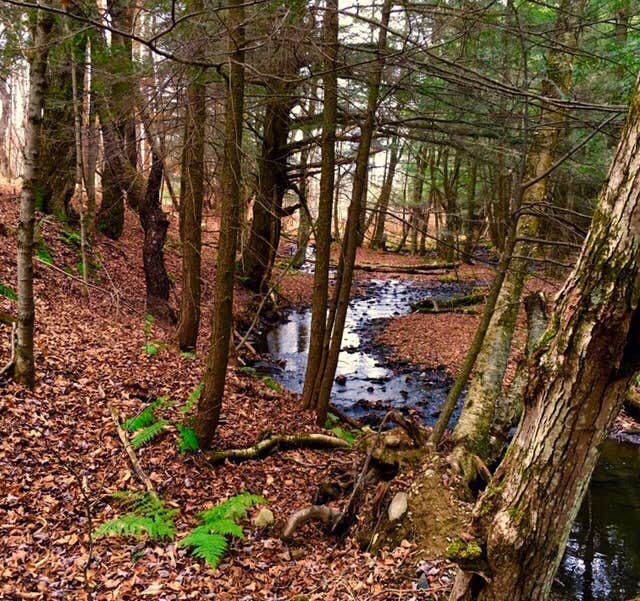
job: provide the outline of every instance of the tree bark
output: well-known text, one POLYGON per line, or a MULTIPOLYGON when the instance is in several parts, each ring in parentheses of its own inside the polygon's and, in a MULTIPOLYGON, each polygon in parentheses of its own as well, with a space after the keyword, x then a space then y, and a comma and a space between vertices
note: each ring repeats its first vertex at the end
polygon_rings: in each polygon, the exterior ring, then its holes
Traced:
POLYGON ((637 83, 626 126, 578 263, 559 294, 550 325, 536 347, 534 364, 525 393, 525 409, 520 426, 503 462, 474 510, 472 532, 477 537, 472 545, 459 544, 450 551, 453 557, 466 549, 467 561, 457 577, 450 600, 543 601, 548 600, 554 576, 561 559, 571 527, 599 455, 598 448, 622 405, 625 393, 640 364, 640 312, 638 308, 640 273, 640 151, 640 88, 637 83))
POLYGON ((316 383, 321 363, 324 339, 326 335, 331 238, 332 212, 335 177, 335 146, 337 111, 337 95, 338 85, 337 70, 339 17, 338 12, 338 0, 327 0, 324 17, 323 30, 324 72, 323 78, 324 90, 323 123, 321 148, 322 158, 318 212, 315 233, 316 251, 309 347, 302 398, 303 405, 314 410, 317 406, 316 383))
MULTIPOLYGON (((205 99, 206 86, 203 80, 204 72, 200 69, 193 69, 189 74, 186 92, 185 123, 180 188, 180 235, 182 251, 182 292, 177 336, 179 347, 186 351, 195 349, 200 321, 201 283, 201 248, 204 181, 204 156, 206 109, 205 99)), ((190 10, 197 12, 203 10, 202 0, 190 0, 190 10)))
POLYGON ((371 248, 385 250, 386 245, 385 238, 385 223, 386 215, 389 206, 395 173, 399 158, 399 149, 398 140, 394 138, 391 144, 389 163, 385 179, 380 194, 374 232, 371 242, 371 248))
POLYGON ((221 180, 223 195, 213 303, 211 337, 204 378, 202 395, 199 400, 195 424, 195 430, 201 448, 209 448, 218 425, 224 391, 232 329, 233 290, 242 181, 241 164, 244 93, 244 0, 230 0, 227 24, 227 42, 228 70, 226 81, 224 154, 221 175, 221 180))
POLYGON ((25 155, 18 227, 17 282, 17 338, 14 374, 16 381, 31 388, 35 384, 34 340, 35 308, 33 294, 33 247, 39 140, 45 93, 49 39, 54 19, 46 12, 37 13, 37 19, 30 59, 30 86, 27 111, 27 121, 25 133, 25 155))
POLYGON ((167 320, 171 322, 175 321, 175 315, 169 304, 169 299, 171 283, 167 273, 164 261, 163 250, 170 221, 162 210, 160 200, 160 192, 163 170, 163 162, 157 154, 152 152, 152 163, 144 199, 139 211, 140 221, 144 231, 143 258, 146 288, 146 301, 147 311, 157 318, 167 320))

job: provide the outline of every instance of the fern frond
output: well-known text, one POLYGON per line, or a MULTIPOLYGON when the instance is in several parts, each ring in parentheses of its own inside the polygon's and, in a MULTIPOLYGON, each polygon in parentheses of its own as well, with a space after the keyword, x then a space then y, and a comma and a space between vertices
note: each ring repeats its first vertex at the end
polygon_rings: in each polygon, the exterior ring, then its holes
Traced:
POLYGON ((199 398, 202 392, 203 388, 203 382, 200 382, 197 386, 189 395, 187 400, 180 410, 183 415, 186 415, 190 410, 194 404, 199 398))
POLYGON ((139 429, 149 426, 155 422, 154 409, 153 405, 149 405, 135 416, 124 421, 122 425, 124 429, 130 432, 133 432, 139 429))
POLYGON ((228 543, 224 535, 218 534, 211 534, 203 530, 200 527, 195 529, 185 537, 178 542, 178 546, 191 548, 191 552, 194 556, 204 559, 211 568, 215 569, 226 551, 228 543))
POLYGON ((213 534, 219 534, 227 536, 233 536, 239 539, 244 539, 244 534, 241 527, 234 521, 230 519, 224 519, 211 522, 205 523, 205 527, 208 528, 209 532, 213 534))
POLYGON ((193 428, 181 425, 177 425, 180 436, 178 443, 178 447, 181 454, 192 453, 198 451, 199 447, 198 440, 194 429, 193 428))
POLYGON ((96 528, 93 534, 95 538, 99 538, 107 536, 122 536, 131 537, 139 539, 146 533, 150 539, 157 540, 167 539, 172 540, 175 536, 175 526, 172 520, 162 516, 149 517, 130 513, 107 521, 96 528))
POLYGON ((242 492, 207 510, 202 511, 199 515, 199 519, 204 523, 208 523, 226 519, 238 520, 245 517, 248 509, 256 504, 267 503, 264 497, 246 492, 242 492))
POLYGON ((146 427, 136 434, 131 440, 131 444, 133 448, 139 448, 156 437, 166 428, 167 424, 166 420, 160 418, 159 420, 146 427))

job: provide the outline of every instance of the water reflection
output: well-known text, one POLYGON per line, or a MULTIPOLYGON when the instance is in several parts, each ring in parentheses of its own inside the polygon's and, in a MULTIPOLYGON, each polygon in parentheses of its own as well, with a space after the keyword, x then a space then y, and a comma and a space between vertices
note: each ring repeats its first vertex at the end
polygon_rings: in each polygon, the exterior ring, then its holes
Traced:
POLYGON ((640 593, 640 448, 635 445, 608 440, 603 446, 601 459, 595 471, 587 494, 572 529, 558 578, 562 586, 557 587, 562 599, 581 601, 628 601, 640 593))

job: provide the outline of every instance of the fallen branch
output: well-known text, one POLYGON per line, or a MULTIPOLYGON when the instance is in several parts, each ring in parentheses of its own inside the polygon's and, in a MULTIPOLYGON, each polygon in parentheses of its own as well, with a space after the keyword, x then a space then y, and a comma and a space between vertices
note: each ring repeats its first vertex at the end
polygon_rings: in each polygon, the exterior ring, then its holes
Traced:
POLYGON ((439 263, 437 264, 426 264, 411 266, 378 265, 360 264, 354 265, 354 269, 369 272, 394 273, 400 273, 413 274, 428 273, 438 271, 446 271, 454 269, 460 264, 458 263, 439 263))
POLYGON ((157 494, 153 485, 149 477, 142 468, 125 432, 121 426, 118 413, 114 406, 110 405, 110 412, 119 437, 128 456, 135 473, 138 478, 150 494, 157 497, 157 494))
POLYGON ((310 521, 319 521, 333 529, 335 525, 342 517, 343 513, 325 505, 314 505, 300 509, 292 514, 289 518, 282 534, 282 539, 289 542, 298 528, 310 521))
POLYGON ((487 296, 483 293, 473 293, 465 295, 451 298, 438 299, 436 298, 427 298, 416 302, 411 305, 412 310, 421 313, 437 313, 463 311, 484 301, 487 296))
POLYGON ((363 423, 349 416, 340 409, 334 404, 330 403, 329 406, 329 412, 336 416, 340 421, 348 425, 353 428, 360 429, 364 427, 363 423))
POLYGON ((7 373, 14 367, 16 354, 16 335, 17 325, 15 321, 11 323, 12 330, 10 339, 11 351, 10 359, 0 371, 0 378, 4 376, 7 373))
POLYGON ((263 458, 274 452, 299 448, 349 450, 351 444, 340 438, 322 434, 310 433, 312 434, 275 435, 246 448, 211 451, 205 453, 208 460, 214 464, 222 463, 226 460, 237 462, 263 458))

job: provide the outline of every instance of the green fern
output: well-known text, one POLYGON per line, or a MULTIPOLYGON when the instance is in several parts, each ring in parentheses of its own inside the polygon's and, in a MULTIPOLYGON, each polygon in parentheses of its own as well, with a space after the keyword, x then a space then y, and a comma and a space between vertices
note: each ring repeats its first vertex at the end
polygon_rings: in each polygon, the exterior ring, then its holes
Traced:
POLYGON ((164 431, 167 425, 167 421, 163 419, 159 419, 153 423, 138 432, 131 440, 131 444, 133 448, 139 448, 159 435, 163 431, 164 431))
POLYGON ((180 437, 178 443, 179 450, 182 455, 198 451, 199 446, 197 437, 193 428, 178 424, 177 427, 180 437))
POLYGON ((126 491, 119 491, 112 495, 117 505, 130 512, 105 522, 96 528, 92 534, 96 538, 111 536, 121 536, 139 538, 146 534, 152 540, 173 540, 175 536, 175 525, 172 518, 178 513, 178 509, 167 509, 163 501, 154 494, 149 493, 126 491))
POLYGON ((9 299, 15 301, 17 300, 17 295, 15 291, 7 285, 0 283, 0 295, 4 296, 9 299))
POLYGON ((272 377, 268 376, 264 376, 262 379, 265 385, 266 385, 271 389, 276 392, 280 393, 282 392, 282 388, 279 383, 275 381, 272 377))
POLYGON ((189 412, 192 407, 197 401, 202 393, 203 387, 203 382, 200 382, 197 386, 189 395, 187 400, 184 405, 180 408, 181 414, 185 415, 189 412))
POLYGON ((182 547, 191 548, 191 552, 193 556, 204 559, 211 568, 215 570, 219 562, 224 555, 228 545, 227 540, 224 535, 217 534, 213 534, 196 529, 181 540, 178 545, 182 547))
POLYGON ((262 496, 243 492, 207 510, 200 512, 199 517, 200 525, 195 528, 177 544, 181 546, 191 548, 191 552, 194 556, 203 558, 214 570, 227 549, 228 542, 227 536, 243 539, 244 535, 241 528, 236 522, 246 516, 247 509, 256 504, 267 502, 262 496))
POLYGON ((124 429, 130 432, 133 432, 142 428, 149 426, 154 423, 156 419, 154 413, 154 409, 152 405, 148 405, 139 413, 135 416, 124 421, 122 425, 124 429))

